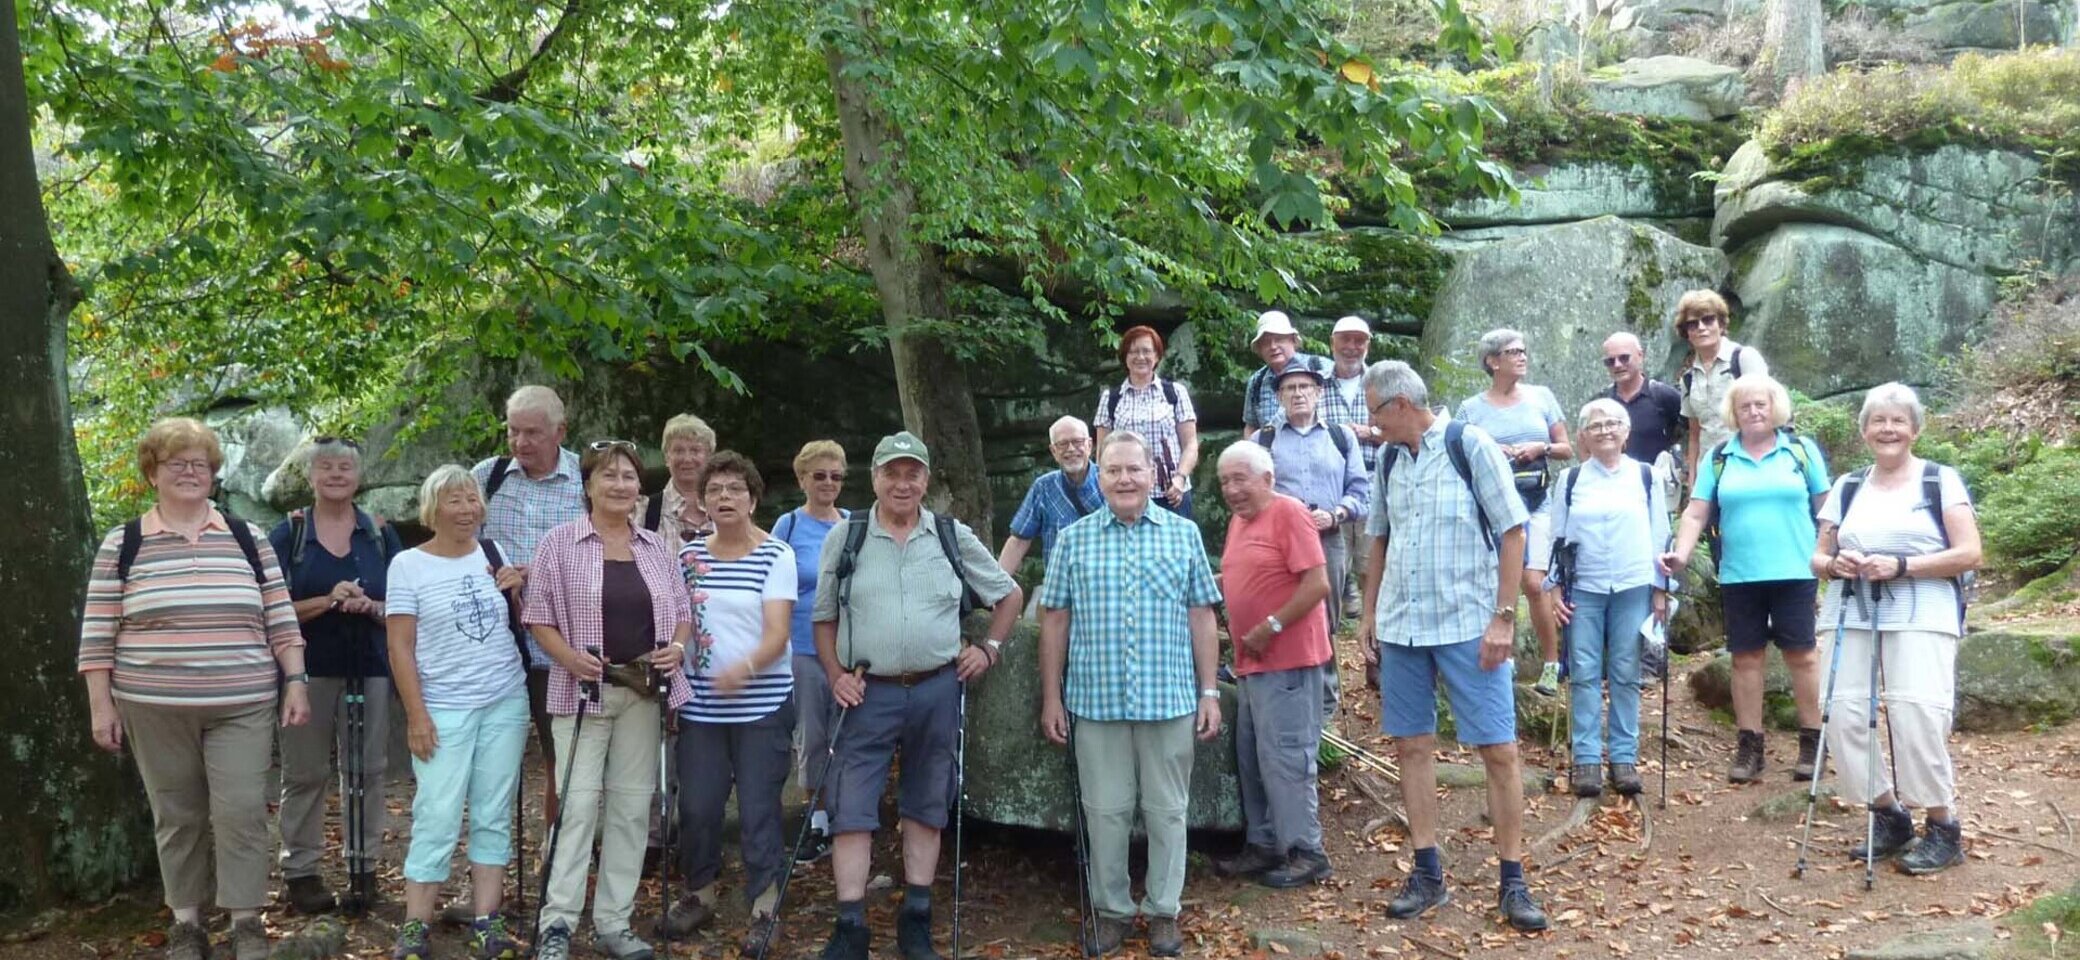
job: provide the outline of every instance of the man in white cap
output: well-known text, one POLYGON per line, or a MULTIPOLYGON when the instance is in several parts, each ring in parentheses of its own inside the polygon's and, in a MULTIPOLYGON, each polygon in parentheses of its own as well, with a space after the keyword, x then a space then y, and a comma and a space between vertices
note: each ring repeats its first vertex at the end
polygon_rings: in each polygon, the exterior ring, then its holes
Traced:
MULTIPOLYGON (((1370 477, 1375 470, 1382 434, 1370 423, 1362 381, 1372 340, 1371 327, 1361 318, 1353 315, 1340 318, 1333 327, 1331 337, 1333 368, 1320 405, 1323 422, 1331 426, 1348 426, 1358 439, 1365 474, 1370 477)), ((1344 582, 1331 584, 1332 598, 1341 597, 1345 618, 1355 618, 1359 612, 1358 584, 1362 575, 1361 564, 1366 553, 1362 520, 1354 517, 1339 526, 1349 564, 1344 582)))
POLYGON ((1244 392, 1243 418, 1245 435, 1253 434, 1263 427, 1278 423, 1282 418, 1276 383, 1278 376, 1292 364, 1327 366, 1322 358, 1299 352, 1299 333, 1288 316, 1279 310, 1268 310, 1259 315, 1250 347, 1266 363, 1249 377, 1244 392))

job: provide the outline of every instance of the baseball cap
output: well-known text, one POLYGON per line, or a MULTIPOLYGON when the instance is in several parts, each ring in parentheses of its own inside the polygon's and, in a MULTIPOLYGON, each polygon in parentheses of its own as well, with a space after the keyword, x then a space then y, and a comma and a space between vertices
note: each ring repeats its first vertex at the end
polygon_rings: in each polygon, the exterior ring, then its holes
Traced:
POLYGON ((1270 310, 1261 313, 1257 321, 1251 343, 1253 345, 1267 335, 1297 336, 1298 332, 1287 315, 1279 310, 1270 310))
POLYGON ((897 459, 914 459, 929 468, 930 464, 929 456, 926 446, 915 435, 908 431, 901 431, 882 439, 874 449, 871 467, 878 468, 897 459))
POLYGON ((1350 332, 1365 334, 1369 337, 1371 333, 1371 329, 1368 323, 1361 318, 1353 315, 1344 317, 1338 320, 1332 330, 1332 335, 1350 332))

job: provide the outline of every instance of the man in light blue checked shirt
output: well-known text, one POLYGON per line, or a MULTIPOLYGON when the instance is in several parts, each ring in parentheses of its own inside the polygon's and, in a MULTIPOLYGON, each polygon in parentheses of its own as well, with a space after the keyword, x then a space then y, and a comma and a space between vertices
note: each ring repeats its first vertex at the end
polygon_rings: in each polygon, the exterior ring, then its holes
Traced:
POLYGON ((1069 744, 1079 779, 1088 836, 1090 901, 1096 915, 1085 955, 1101 957, 1118 949, 1137 908, 1129 893, 1128 850, 1137 805, 1149 838, 1147 899, 1137 909, 1149 918, 1150 956, 1175 957, 1183 950, 1177 921, 1185 873, 1186 819, 1195 738, 1209 740, 1221 729, 1221 713, 1215 679, 1219 647, 1212 607, 1220 598, 1197 525, 1164 509, 1148 509, 1156 470, 1145 440, 1129 430, 1109 433, 1099 455, 1100 487, 1107 505, 1066 528, 1051 552, 1040 596, 1042 729, 1053 742, 1069 744))
POLYGON ((998 565, 1006 574, 1015 574, 1037 537, 1044 552, 1051 552, 1055 541, 1063 529, 1088 514, 1103 508, 1104 502, 1098 487, 1096 471, 1092 470, 1090 428, 1080 418, 1063 415, 1049 429, 1049 449, 1059 468, 1041 475, 1032 484, 1010 522, 1008 536, 998 556, 998 565))
POLYGON ((1363 601, 1373 615, 1360 621, 1358 638, 1368 664, 1378 663, 1383 732, 1396 738, 1414 865, 1399 895, 1387 906, 1390 917, 1414 918, 1449 900, 1438 854, 1435 765, 1436 686, 1440 679, 1450 700, 1460 742, 1479 748, 1486 769, 1489 809, 1500 866, 1499 909, 1513 928, 1524 931, 1543 930, 1549 923, 1527 888, 1521 866, 1522 803, 1515 721, 1512 655, 1527 513, 1514 488, 1509 463, 1494 440, 1475 426, 1455 426, 1429 409, 1426 384, 1406 363, 1386 360, 1369 368, 1364 378, 1370 417, 1387 441, 1374 480, 1363 601))

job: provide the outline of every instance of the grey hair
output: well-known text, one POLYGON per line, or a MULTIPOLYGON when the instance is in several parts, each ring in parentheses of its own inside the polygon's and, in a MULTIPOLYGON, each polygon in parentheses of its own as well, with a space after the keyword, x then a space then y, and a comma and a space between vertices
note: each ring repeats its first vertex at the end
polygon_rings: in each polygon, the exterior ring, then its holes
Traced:
POLYGON ((1608 397, 1600 397, 1590 401, 1582 407, 1579 413, 1579 420, 1585 428, 1595 414, 1599 412, 1608 414, 1619 421, 1629 431, 1631 423, 1628 410, 1622 404, 1608 397))
POLYGON ((1275 475, 1274 461, 1268 448, 1250 440, 1243 440, 1232 443, 1223 449, 1217 460, 1217 470, 1227 468, 1232 462, 1241 461, 1256 475, 1275 475))
POLYGON ((1087 438, 1091 436, 1091 430, 1086 422, 1072 415, 1064 415, 1051 424, 1048 431, 1048 439, 1052 444, 1056 432, 1066 425, 1072 425, 1076 428, 1078 437, 1087 438))
POLYGON ((302 465, 307 474, 318 459, 347 459, 353 461, 357 471, 361 465, 360 452, 357 447, 338 438, 327 438, 326 442, 312 442, 303 450, 302 465))
POLYGON ((1098 458, 1102 461, 1104 454, 1116 446, 1130 444, 1139 447, 1142 452, 1141 458, 1143 462, 1152 465, 1153 458, 1149 443, 1142 435, 1130 430, 1116 430, 1109 433, 1098 449, 1098 458))
POLYGON ((1858 416, 1859 432, 1866 426, 1870 417, 1878 410, 1888 408, 1904 411, 1908 416, 1913 429, 1917 434, 1922 431, 1926 417, 1926 410, 1916 391, 1902 383, 1896 381, 1878 385, 1867 392, 1858 416))
POLYGON ((1621 330, 1611 333, 1604 341, 1604 345, 1608 346, 1614 341, 1621 341, 1629 344, 1636 350, 1644 351, 1644 347, 1638 336, 1630 331, 1621 330))
POLYGON ((557 393, 549 387, 538 385, 524 385, 515 390, 507 400, 505 409, 508 420, 516 413, 527 412, 538 412, 544 415, 552 426, 566 423, 564 405, 557 393))
POLYGON ((1478 340, 1478 358, 1484 373, 1493 374, 1488 364, 1489 360, 1499 356, 1510 343, 1526 340, 1521 332, 1508 328, 1497 328, 1486 333, 1478 340))
POLYGON ((421 485, 418 514, 421 525, 430 529, 436 525, 439 502, 444 494, 453 490, 466 489, 483 505, 482 490, 474 476, 467 468, 453 464, 447 464, 433 470, 421 485))
POLYGON ((1365 372, 1362 383, 1368 394, 1368 406, 1382 405, 1396 398, 1404 398, 1416 408, 1427 408, 1427 388, 1423 380, 1409 364, 1396 360, 1384 360, 1372 364, 1365 372))

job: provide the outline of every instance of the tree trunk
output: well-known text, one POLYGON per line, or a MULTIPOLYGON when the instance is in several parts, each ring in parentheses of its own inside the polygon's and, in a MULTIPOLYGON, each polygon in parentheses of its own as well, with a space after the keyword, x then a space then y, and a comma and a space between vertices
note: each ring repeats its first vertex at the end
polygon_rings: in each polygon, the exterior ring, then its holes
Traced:
MULTIPOLYGON (((905 171, 901 134, 861 79, 847 75, 848 55, 834 44, 825 50, 837 105, 843 142, 845 182, 859 213, 870 269, 883 307, 904 423, 925 442, 932 456, 932 503, 967 522, 986 541, 991 540, 991 501, 976 410, 965 366, 938 338, 919 326, 952 321, 940 253, 921 241, 912 226, 918 211, 917 190, 905 171)), ((872 14, 864 0, 852 5, 852 20, 863 34, 872 34, 872 14)))
POLYGON ((0 0, 0 384, 0 503, 8 504, 10 518, 0 529, 0 595, 8 607, 0 622, 0 653, 9 668, 0 675, 0 730, 6 731, 6 748, 0 750, 0 780, 9 791, 0 819, 0 906, 46 902, 61 897, 98 898, 137 878, 155 862, 151 826, 142 790, 123 762, 94 749, 90 736, 83 688, 74 668, 86 565, 94 543, 67 398, 66 319, 79 294, 52 243, 38 185, 14 0, 0 0))
POLYGON ((1824 11, 1820 0, 1768 0, 1765 7, 1765 26, 1763 44, 1756 65, 1757 73, 1779 100, 1788 97, 1803 79, 1825 73, 1826 65, 1823 43, 1824 11))

